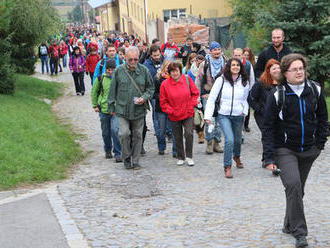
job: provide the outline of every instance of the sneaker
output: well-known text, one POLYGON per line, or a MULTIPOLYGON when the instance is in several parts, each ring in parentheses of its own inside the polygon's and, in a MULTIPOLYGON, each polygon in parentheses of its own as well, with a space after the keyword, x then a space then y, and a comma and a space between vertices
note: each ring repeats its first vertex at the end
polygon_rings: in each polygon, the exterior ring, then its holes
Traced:
POLYGON ((106 152, 105 154, 105 158, 108 159, 114 158, 113 157, 113 156, 111 152, 106 152))
POLYGON ((296 238, 296 245, 295 243, 296 248, 300 248, 307 247, 308 245, 308 243, 305 236, 300 236, 296 238))
POLYGON ((186 158, 186 163, 187 161, 188 166, 194 166, 194 162, 192 158, 186 158))
POLYGON ((83 91, 82 90, 81 95, 84 96, 85 92, 83 91))
POLYGON ((178 160, 177 163, 178 166, 180 166, 184 165, 184 160, 178 160))
POLYGON ((163 151, 159 151, 158 154, 160 155, 164 155, 166 153, 163 151))

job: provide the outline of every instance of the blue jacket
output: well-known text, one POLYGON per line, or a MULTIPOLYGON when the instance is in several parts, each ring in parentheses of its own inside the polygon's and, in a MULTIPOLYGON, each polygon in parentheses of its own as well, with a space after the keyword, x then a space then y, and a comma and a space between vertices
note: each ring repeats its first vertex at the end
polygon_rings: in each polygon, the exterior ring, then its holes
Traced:
POLYGON ((154 79, 156 75, 158 70, 161 66, 163 62, 163 61, 160 62, 157 66, 157 68, 154 63, 151 59, 152 58, 148 58, 144 63, 144 64, 148 69, 151 75, 152 79, 154 79))
MULTIPOLYGON (((96 78, 104 74, 105 74, 106 70, 106 64, 109 59, 107 56, 104 56, 104 58, 98 62, 95 68, 95 69, 93 77, 93 82, 94 82, 96 78), (102 72, 100 72, 100 69, 102 61, 104 61, 103 64, 102 72)), ((118 54, 116 54, 115 59, 116 63, 116 67, 118 67, 120 65, 124 63, 119 57, 118 54)))

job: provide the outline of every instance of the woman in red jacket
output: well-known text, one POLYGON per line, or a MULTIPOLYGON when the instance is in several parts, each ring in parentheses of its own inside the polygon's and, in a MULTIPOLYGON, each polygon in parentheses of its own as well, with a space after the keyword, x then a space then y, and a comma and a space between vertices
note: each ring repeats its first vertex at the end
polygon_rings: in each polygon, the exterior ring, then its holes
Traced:
POLYGON ((160 105, 163 111, 168 114, 168 118, 172 121, 173 132, 177 148, 177 159, 178 157, 177 165, 183 165, 185 160, 189 166, 193 166, 194 162, 192 158, 193 152, 193 136, 194 124, 193 120, 194 112, 194 107, 198 104, 199 98, 199 91, 191 78, 182 74, 182 63, 171 62, 168 67, 168 72, 171 77, 167 79, 161 84, 160 93, 160 105), (183 143, 183 130, 184 128, 185 146, 185 150, 183 143))
POLYGON ((91 50, 90 54, 87 56, 86 63, 86 72, 87 76, 89 72, 89 74, 91 79, 91 85, 93 85, 93 82, 94 72, 97 64, 100 60, 101 59, 98 53, 97 54, 98 48, 97 44, 96 46, 90 46, 90 50, 91 50))

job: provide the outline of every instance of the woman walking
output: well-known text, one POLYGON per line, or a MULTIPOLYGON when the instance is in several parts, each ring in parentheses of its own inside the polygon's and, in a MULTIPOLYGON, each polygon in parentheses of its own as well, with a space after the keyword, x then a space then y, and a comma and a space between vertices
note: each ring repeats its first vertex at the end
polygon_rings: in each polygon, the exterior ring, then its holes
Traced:
MULTIPOLYGON (((254 111, 254 116, 257 124, 260 130, 262 130, 265 112, 264 113, 267 97, 269 93, 275 86, 279 84, 281 76, 280 62, 274 59, 271 59, 267 62, 265 70, 260 77, 258 82, 255 83, 252 88, 249 96, 248 101, 251 107, 254 111)), ((264 167, 264 152, 262 155, 262 167, 264 167)))
POLYGON ((242 62, 238 59, 232 57, 226 64, 224 68, 223 75, 216 80, 212 88, 206 105, 205 114, 205 122, 211 125, 211 120, 215 109, 215 105, 219 104, 216 116, 215 121, 219 123, 225 136, 224 157, 224 169, 226 178, 233 178, 231 167, 232 165, 232 159, 236 162, 236 166, 240 169, 244 167, 240 159, 241 152, 242 130, 244 118, 248 113, 249 106, 247 100, 249 92, 249 81, 242 62))
POLYGON ((79 47, 75 47, 73 50, 73 54, 70 58, 69 66, 74 80, 76 93, 78 95, 84 95, 85 91, 84 79, 84 75, 86 64, 85 58, 84 57, 81 53, 81 51, 79 47))
POLYGON ((186 161, 189 166, 194 166, 193 155, 193 134, 194 124, 193 120, 194 112, 194 107, 198 104, 199 92, 192 79, 182 74, 182 63, 171 62, 168 67, 168 72, 171 77, 167 79, 161 84, 160 91, 160 105, 163 112, 167 113, 169 118, 173 123, 173 129, 177 150, 177 159, 178 157, 177 165, 181 166, 186 161), (185 148, 183 142, 183 130, 184 128, 185 148))

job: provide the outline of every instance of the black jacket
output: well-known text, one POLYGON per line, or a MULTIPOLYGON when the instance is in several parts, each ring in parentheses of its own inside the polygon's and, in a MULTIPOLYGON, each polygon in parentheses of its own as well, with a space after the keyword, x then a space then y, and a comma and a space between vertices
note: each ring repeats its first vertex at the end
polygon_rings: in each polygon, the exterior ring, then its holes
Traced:
POLYGON ((256 78, 259 78, 265 69, 266 63, 267 65, 268 60, 273 59, 274 59, 280 62, 281 60, 284 56, 289 54, 292 53, 289 47, 284 44, 283 43, 283 48, 278 54, 277 52, 273 46, 273 45, 270 46, 259 54, 256 65, 255 66, 255 74, 256 78))
POLYGON ((255 112, 255 114, 259 116, 263 116, 266 103, 267 97, 269 93, 274 87, 272 86, 267 86, 258 81, 253 85, 253 86, 249 93, 248 102, 250 106, 255 112))
POLYGON ((166 79, 162 77, 159 79, 156 75, 154 78, 154 83, 155 89, 154 93, 155 105, 155 112, 161 112, 161 113, 163 112, 160 106, 160 99, 159 101, 160 93, 160 89, 161 85, 166 79))
POLYGON ((278 97, 277 88, 274 88, 270 93, 267 98, 264 114, 264 119, 262 131, 262 140, 265 157, 265 161, 266 165, 274 162, 274 153, 276 148, 287 148, 296 152, 301 152, 309 150, 312 146, 316 145, 319 149, 323 149, 324 145, 327 140, 327 130, 328 126, 327 121, 328 118, 327 109, 325 98, 319 86, 317 86, 317 92, 314 94, 312 89, 306 83, 303 91, 300 97, 295 94, 285 81, 283 84, 285 88, 285 98, 282 109, 278 105, 278 97))

